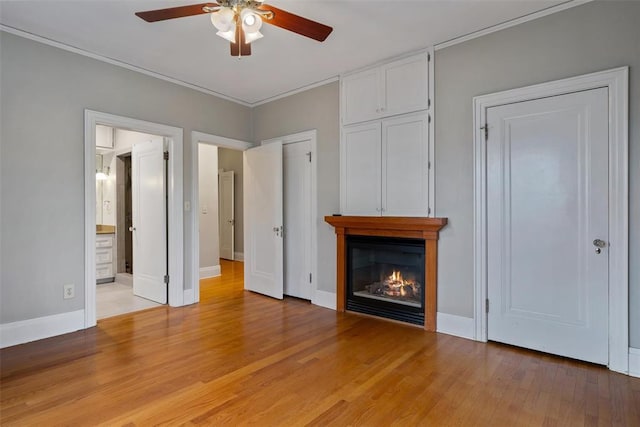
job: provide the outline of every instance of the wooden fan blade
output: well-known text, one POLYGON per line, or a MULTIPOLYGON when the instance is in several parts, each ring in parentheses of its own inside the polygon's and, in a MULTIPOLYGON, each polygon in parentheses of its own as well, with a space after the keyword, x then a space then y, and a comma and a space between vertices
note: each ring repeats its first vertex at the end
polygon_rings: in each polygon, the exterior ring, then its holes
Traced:
POLYGON ((274 15, 272 19, 263 19, 263 21, 270 24, 296 33, 316 40, 321 42, 325 40, 332 31, 333 28, 291 13, 267 4, 262 4, 258 9, 267 11, 271 11, 274 15))
POLYGON ((185 17, 208 13, 202 8, 207 7, 218 7, 218 3, 204 3, 200 4, 197 4, 177 7, 162 9, 140 12, 135 13, 135 15, 148 22, 154 22, 177 18, 185 17))
POLYGON ((251 55, 251 44, 246 42, 245 38, 245 34, 241 24, 237 22, 236 26, 235 37, 235 43, 230 43, 230 50, 231 56, 239 57, 251 55))

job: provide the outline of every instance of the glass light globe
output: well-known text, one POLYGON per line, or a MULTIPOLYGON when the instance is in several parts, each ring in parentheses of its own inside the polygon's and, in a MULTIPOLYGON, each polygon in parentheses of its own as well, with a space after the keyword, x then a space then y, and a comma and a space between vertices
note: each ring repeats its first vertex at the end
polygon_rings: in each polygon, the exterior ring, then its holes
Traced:
POLYGON ((227 7, 223 7, 217 12, 211 13, 211 19, 212 23, 219 31, 223 32, 227 32, 231 30, 235 25, 235 14, 232 9, 227 7))

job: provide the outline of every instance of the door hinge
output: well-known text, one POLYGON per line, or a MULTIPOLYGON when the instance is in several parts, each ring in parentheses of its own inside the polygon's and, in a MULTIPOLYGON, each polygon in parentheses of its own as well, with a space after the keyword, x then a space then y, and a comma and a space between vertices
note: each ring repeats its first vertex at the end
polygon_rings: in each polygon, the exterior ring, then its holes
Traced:
POLYGON ((165 160, 169 160, 169 152, 167 151, 166 150, 163 154, 164 161, 165 160))
POLYGON ((309 283, 312 283, 312 273, 309 273, 309 283))
POLYGON ((428 118, 428 123, 431 123, 431 116, 429 113, 428 118))
POLYGON ((431 169, 431 163, 432 162, 428 161, 428 169, 431 169))
POLYGON ((431 60, 431 56, 429 52, 427 55, 427 61, 429 62, 431 60))
POLYGON ((489 300, 487 297, 486 302, 486 313, 489 313, 489 300))
POLYGON ((164 276, 163 280, 165 284, 169 284, 169 275, 164 275, 164 276))
POLYGON ((307 152, 306 154, 308 157, 310 163, 312 160, 312 152, 307 152))
POLYGON ((431 209, 429 206, 428 211, 428 215, 432 214, 431 213, 431 209))
POLYGON ((430 98, 428 99, 427 108, 429 108, 431 107, 431 100, 430 98))

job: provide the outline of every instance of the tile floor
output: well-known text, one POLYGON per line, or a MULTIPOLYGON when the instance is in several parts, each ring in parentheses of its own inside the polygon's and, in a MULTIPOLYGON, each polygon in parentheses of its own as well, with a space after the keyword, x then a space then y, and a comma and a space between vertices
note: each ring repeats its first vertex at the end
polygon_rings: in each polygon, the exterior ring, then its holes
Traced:
POLYGON ((97 285, 96 300, 96 316, 98 320, 122 314, 141 310, 149 308, 161 306, 161 304, 133 295, 132 287, 121 283, 114 282, 97 285))

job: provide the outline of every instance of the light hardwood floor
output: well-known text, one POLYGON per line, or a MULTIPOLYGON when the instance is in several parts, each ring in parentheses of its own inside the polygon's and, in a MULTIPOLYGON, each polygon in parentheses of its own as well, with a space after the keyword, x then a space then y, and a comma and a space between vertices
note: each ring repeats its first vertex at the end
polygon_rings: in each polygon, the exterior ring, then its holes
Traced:
POLYGON ((507 426, 640 425, 640 380, 611 372, 602 367, 497 344, 483 344, 355 314, 339 314, 293 298, 280 302, 242 290, 242 263, 223 262, 223 277, 202 281, 201 304, 183 308, 160 307, 99 321, 96 328, 1 350, 0 422, 3 426, 100 425, 258 425, 375 426, 454 425, 507 426))

